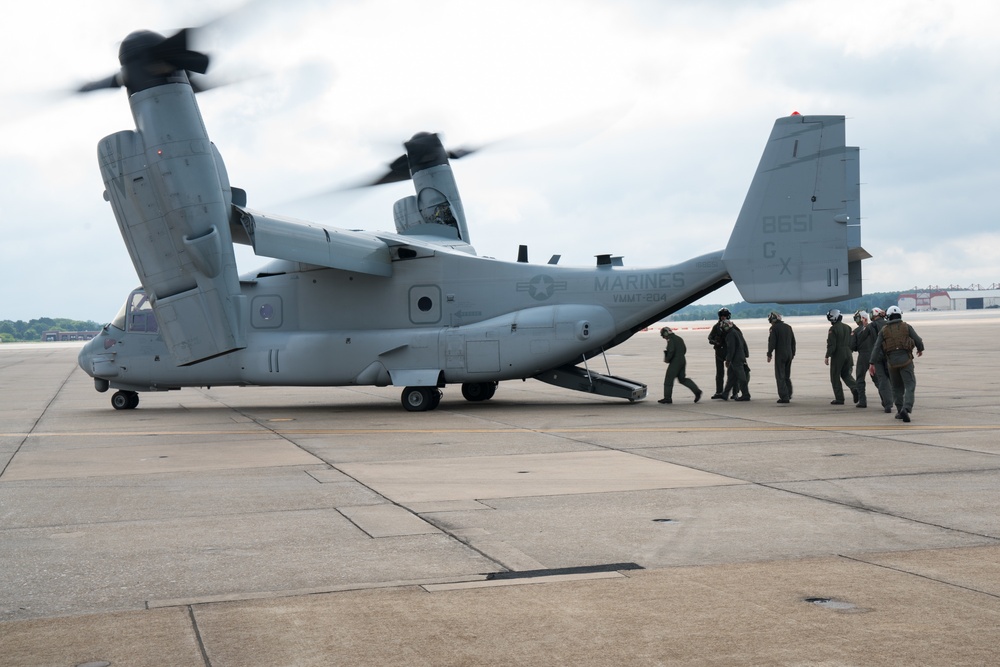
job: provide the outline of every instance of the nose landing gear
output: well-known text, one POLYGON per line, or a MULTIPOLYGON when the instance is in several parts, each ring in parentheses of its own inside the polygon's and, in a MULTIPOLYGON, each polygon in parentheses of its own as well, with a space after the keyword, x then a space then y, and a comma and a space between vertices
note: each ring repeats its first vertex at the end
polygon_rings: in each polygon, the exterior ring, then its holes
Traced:
POLYGON ((117 391, 111 398, 111 403, 115 410, 131 410, 136 408, 139 403, 139 397, 137 392, 131 391, 117 391))

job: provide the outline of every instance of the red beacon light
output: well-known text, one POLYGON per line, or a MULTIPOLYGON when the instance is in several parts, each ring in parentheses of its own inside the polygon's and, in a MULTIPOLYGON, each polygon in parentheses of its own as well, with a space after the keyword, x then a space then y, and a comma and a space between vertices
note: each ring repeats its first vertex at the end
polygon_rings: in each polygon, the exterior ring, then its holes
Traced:
POLYGON ((791 116, 800 116, 801 114, 797 111, 793 111, 791 114, 791 116))

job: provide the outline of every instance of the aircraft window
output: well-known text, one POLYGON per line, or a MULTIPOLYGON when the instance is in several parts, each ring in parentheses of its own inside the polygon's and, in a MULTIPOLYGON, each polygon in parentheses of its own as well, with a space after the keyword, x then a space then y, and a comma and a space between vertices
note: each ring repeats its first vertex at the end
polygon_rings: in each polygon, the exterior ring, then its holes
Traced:
POLYGON ((133 292, 127 304, 128 308, 128 331, 138 333, 156 333, 158 330, 158 325, 148 297, 143 291, 139 290, 133 292))
POLYGON ((127 307, 130 301, 126 300, 121 307, 113 321, 111 322, 111 326, 123 331, 125 330, 126 315, 127 307))
POLYGON ((274 315, 274 306, 268 303, 261 306, 259 310, 260 316, 263 320, 270 320, 274 315))
POLYGON ((426 312, 432 309, 433 303, 429 297, 423 296, 418 300, 417 305, 422 312, 426 312))

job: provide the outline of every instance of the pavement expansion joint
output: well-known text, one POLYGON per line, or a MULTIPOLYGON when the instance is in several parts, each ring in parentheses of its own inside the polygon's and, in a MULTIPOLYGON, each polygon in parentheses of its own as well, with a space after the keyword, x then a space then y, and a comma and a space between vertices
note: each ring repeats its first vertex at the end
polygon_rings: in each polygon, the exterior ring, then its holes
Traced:
POLYGON ((418 586, 475 583, 485 581, 488 575, 484 574, 470 574, 441 578, 362 583, 358 583, 302 589, 244 592, 182 598, 162 599, 153 599, 146 601, 146 609, 154 609, 173 607, 182 607, 207 604, 273 599, 379 589, 401 588, 418 586))
POLYGON ((636 563, 629 562, 625 563, 618 563, 546 569, 523 571, 510 571, 487 574, 487 580, 519 579, 545 577, 572 574, 586 574, 646 569, 636 563))

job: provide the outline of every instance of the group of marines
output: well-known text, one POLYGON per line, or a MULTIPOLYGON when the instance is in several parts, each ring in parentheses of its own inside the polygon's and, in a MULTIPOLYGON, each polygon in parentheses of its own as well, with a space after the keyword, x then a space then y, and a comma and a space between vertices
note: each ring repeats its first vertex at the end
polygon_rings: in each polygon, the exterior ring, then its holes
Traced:
MULTIPOLYGON (((873 308, 870 315, 861 309, 854 313, 855 329, 844 323, 842 313, 836 309, 828 311, 827 318, 831 325, 828 333, 825 363, 829 368, 834 397, 832 405, 845 405, 844 385, 849 389, 856 407, 867 408, 866 375, 875 386, 884 412, 889 413, 896 407, 896 418, 908 423, 913 409, 915 382, 913 356, 922 356, 925 345, 912 326, 902 320, 902 313, 897 305, 887 309, 873 308)), ((741 330, 732 322, 730 311, 724 307, 718 311, 719 318, 709 333, 708 340, 715 350, 716 374, 716 392, 711 399, 749 401, 749 351, 741 330)), ((770 324, 767 357, 768 364, 773 361, 779 404, 790 403, 792 396, 791 363, 795 355, 795 339, 792 327, 783 321, 780 314, 772 311, 768 317, 770 324)), ((672 388, 675 380, 693 392, 697 403, 703 393, 686 374, 686 347, 682 338, 668 326, 659 331, 668 344, 663 354, 667 369, 664 381, 664 396, 658 403, 672 403, 672 388)))

